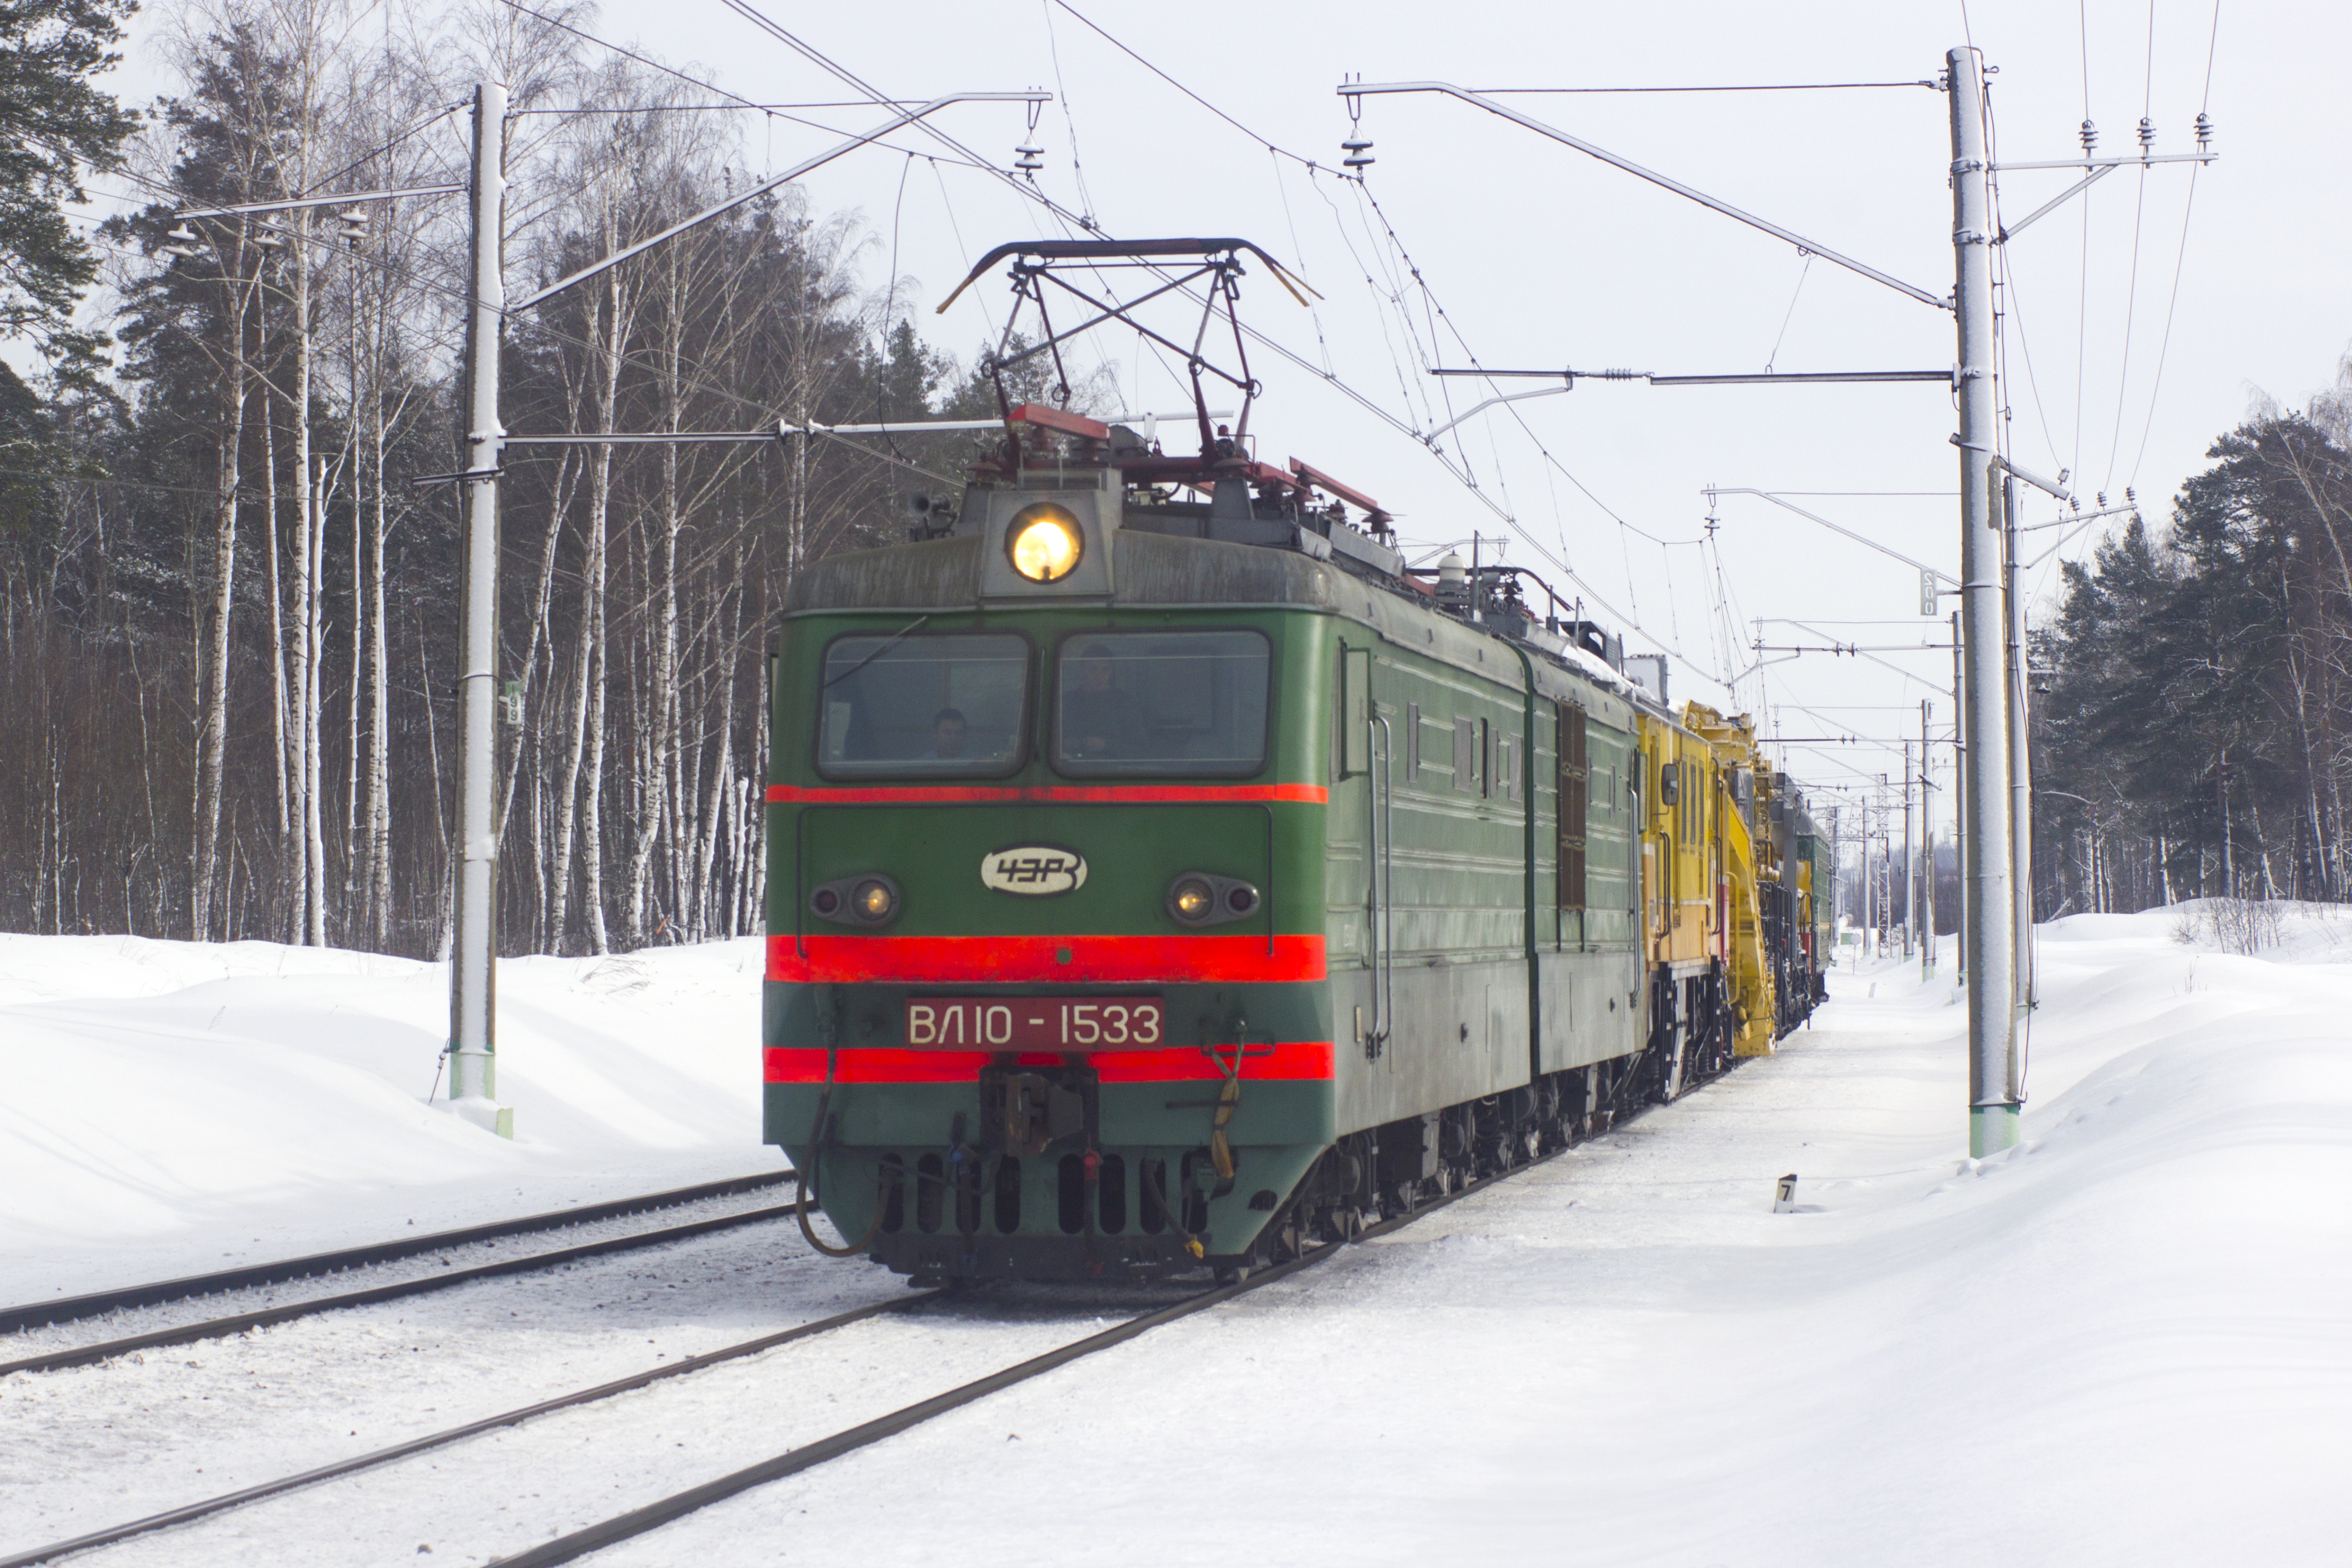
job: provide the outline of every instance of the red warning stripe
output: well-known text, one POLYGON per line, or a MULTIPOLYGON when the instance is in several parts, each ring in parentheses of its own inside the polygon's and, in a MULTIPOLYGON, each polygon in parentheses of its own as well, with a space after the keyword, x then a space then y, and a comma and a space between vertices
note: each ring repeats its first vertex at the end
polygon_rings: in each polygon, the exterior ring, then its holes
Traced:
MULTIPOLYGON (((987 1053, 862 1047, 839 1050, 834 1079, 836 1084, 971 1084, 994 1058, 987 1053)), ((1055 1054, 1024 1053, 1017 1059, 1020 1066, 1055 1066, 1066 1061, 1096 1068, 1103 1083, 1223 1080, 1223 1071, 1205 1050, 1193 1047, 1139 1051, 1055 1054)), ((1242 1060, 1240 1077, 1245 1081, 1329 1081, 1335 1078, 1336 1047, 1327 1040, 1251 1047, 1242 1060)), ((773 1084, 822 1084, 825 1079, 826 1053, 821 1048, 772 1047, 764 1051, 764 1081, 773 1084)))
POLYGON ((813 934, 770 936, 766 979, 782 983, 818 984, 882 983, 917 984, 1040 984, 1316 982, 1326 978, 1326 941, 1318 935, 1228 935, 898 936, 813 934))
POLYGON ((1302 783, 1260 785, 935 786, 892 785, 827 787, 769 784, 765 798, 770 804, 1176 804, 1281 803, 1328 804, 1328 787, 1302 783))

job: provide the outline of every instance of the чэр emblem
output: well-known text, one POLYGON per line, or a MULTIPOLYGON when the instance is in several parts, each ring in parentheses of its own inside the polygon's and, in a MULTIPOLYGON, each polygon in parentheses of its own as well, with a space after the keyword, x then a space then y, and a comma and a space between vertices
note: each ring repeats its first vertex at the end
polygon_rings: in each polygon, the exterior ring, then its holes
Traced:
POLYGON ((1084 885, 1087 868, 1083 857, 1075 851, 1045 846, 1022 846, 992 852, 984 857, 980 873, 984 885, 992 889, 1023 896, 1045 896, 1070 892, 1084 885))

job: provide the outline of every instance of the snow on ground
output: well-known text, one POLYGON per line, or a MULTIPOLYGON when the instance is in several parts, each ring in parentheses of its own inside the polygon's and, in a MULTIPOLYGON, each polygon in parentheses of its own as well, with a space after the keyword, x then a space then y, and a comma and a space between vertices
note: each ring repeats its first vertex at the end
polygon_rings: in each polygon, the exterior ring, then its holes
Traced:
POLYGON ((758 993, 762 945, 755 939, 601 959, 514 958, 499 964, 499 1091, 517 1110, 511 1143, 429 1107, 449 1013, 446 965, 261 942, 201 944, 120 937, 0 937, 0 1304, 375 1239, 409 1227, 439 1228, 777 1168, 782 1157, 759 1144, 758 993))
MULTIPOLYGON (((1778 1056, 1370 1247, 596 1557, 600 1564, 898 1563, 1468 1562, 1734 1564, 2311 1563, 2343 1561, 2340 1449, 2352 1396, 2352 911, 2303 911, 2259 957, 2221 952, 2193 911, 2073 918, 2044 928, 2023 1144, 1982 1163, 1965 1160, 1964 1010, 1949 984, 1894 959, 1838 973, 1831 1005, 1778 1056), (1773 1179, 1793 1170, 1802 1213, 1771 1214, 1773 1179)), ((62 1182, 47 1222, 134 1239, 319 1205, 560 1188, 635 1162, 758 1160, 748 1083, 757 952, 742 944, 638 959, 645 988, 611 995, 586 962, 508 964, 503 1081, 527 1137, 511 1148, 418 1109, 444 1002, 430 967, 263 949, 94 948, 0 938, 0 999, 56 987, 0 1011, 0 1065, 13 1075, 0 1154, 8 1268, 73 1257, 26 1218, 18 1172, 62 1182), (70 972, 85 961, 114 977, 149 967, 148 999, 95 1001, 70 972), (574 1071, 632 1086, 655 1064, 660 1089, 601 1102, 574 1071), (66 1079, 43 1058, 79 1050, 121 1082, 66 1079)), ((0 1389, 0 1468, 23 1515, 0 1543, 21 1545, 544 1394, 892 1289, 871 1268, 810 1258, 789 1235, 761 1227, 594 1267, 479 1287, 0 1389)), ((998 1291, 780 1351, 91 1559, 187 1565, 254 1561, 475 1563, 729 1470, 1092 1330, 1135 1302, 998 1291)))
POLYGON ((1964 1005, 1898 960, 1835 978, 1832 1003, 1780 1055, 1384 1241, 794 1479, 761 1489, 595 1559, 598 1563, 1199 1562, 1202 1554, 1266 1563, 1511 1561, 1622 1564, 2337 1563, 2345 1560, 2342 1448, 2352 1397, 2352 919, 2301 918, 2288 948, 2252 959, 2175 942, 2176 914, 2071 919, 2045 928, 2024 1143, 1980 1164, 1965 1157, 1964 1005), (1808 1213, 1771 1214, 1773 1178, 1792 1170, 1808 1213))

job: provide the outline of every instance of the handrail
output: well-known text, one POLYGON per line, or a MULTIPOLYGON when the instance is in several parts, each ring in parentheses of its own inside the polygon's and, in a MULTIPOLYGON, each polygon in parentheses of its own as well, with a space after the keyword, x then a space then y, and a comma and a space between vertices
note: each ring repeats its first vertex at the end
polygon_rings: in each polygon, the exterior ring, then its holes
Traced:
POLYGON ((1386 716, 1380 714, 1368 690, 1368 745, 1375 769, 1368 781, 1369 848, 1373 856, 1368 865, 1368 929, 1371 951, 1373 1023, 1364 1040, 1368 1060, 1378 1058, 1393 1027, 1392 831, 1392 732, 1386 716))

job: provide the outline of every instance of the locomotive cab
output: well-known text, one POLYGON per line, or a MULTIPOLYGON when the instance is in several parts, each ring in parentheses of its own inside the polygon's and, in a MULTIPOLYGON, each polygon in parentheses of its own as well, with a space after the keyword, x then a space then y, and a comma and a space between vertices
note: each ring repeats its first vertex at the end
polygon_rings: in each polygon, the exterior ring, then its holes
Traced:
POLYGON ((1334 1135, 1330 1016, 1325 1000, 1318 813, 1315 665, 1278 571, 1256 603, 1219 604, 1171 574, 1165 540, 1122 538, 1126 476, 1108 463, 1108 427, 1053 410, 1024 411, 1014 456, 968 490, 949 536, 818 563, 797 584, 773 678, 766 1138, 785 1147, 846 1239, 916 1277, 1121 1278, 1243 1253, 1334 1135))

